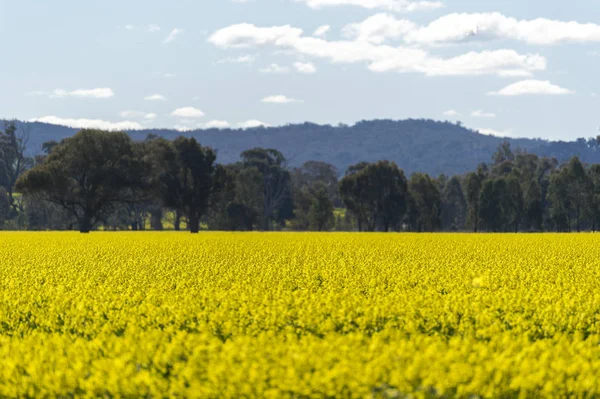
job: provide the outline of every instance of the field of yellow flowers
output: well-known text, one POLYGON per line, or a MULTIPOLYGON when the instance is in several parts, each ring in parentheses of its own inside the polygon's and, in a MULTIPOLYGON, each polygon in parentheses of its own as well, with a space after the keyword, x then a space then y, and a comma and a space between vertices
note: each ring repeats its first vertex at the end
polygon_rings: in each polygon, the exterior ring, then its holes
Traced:
POLYGON ((398 398, 403 397, 549 397, 600 396, 600 235, 422 235, 206 233, 195 236, 181 233, 4 233, 0 235, 0 397, 108 396, 187 397, 225 398, 230 397, 398 398))

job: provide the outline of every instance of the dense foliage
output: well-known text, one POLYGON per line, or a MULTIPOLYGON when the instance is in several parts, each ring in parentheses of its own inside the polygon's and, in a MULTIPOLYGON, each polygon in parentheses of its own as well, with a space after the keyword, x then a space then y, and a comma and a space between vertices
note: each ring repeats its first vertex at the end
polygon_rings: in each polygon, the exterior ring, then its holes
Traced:
POLYGON ((91 236, 69 233, 1 233, 0 238, 2 265, 0 272, 0 397, 358 397, 594 397, 600 394, 600 247, 596 235, 504 235, 266 234, 208 233, 198 236, 169 233, 99 233, 91 236))
POLYGON ((401 166, 391 161, 361 162, 351 166, 342 174, 331 164, 320 161, 310 161, 297 168, 291 168, 282 152, 271 148, 253 148, 242 152, 234 164, 218 164, 216 151, 198 142, 195 138, 179 137, 171 141, 153 134, 138 142, 125 133, 84 130, 60 142, 49 142, 44 145, 46 155, 29 158, 25 155, 26 137, 20 137, 14 124, 8 124, 0 138, 0 218, 0 227, 7 229, 78 229, 83 232, 99 229, 126 230, 163 229, 167 225, 179 231, 183 225, 193 233, 206 229, 212 230, 381 231, 410 231, 415 232, 460 231, 516 232, 597 230, 600 225, 600 164, 586 165, 578 156, 561 163, 555 158, 539 157, 520 148, 513 149, 508 141, 502 142, 488 162, 480 164, 475 171, 466 174, 433 176, 419 172, 407 176, 401 166))

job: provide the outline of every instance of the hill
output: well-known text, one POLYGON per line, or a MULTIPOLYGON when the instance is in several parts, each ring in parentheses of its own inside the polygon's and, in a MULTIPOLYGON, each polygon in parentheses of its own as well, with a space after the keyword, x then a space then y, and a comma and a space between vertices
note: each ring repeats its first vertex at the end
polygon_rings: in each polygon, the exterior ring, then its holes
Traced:
MULTIPOLYGON (((428 120, 376 120, 359 122, 352 126, 343 125, 335 126, 309 123, 271 127, 262 127, 250 129, 213 129, 182 132, 174 130, 153 129, 127 132, 136 140, 141 140, 151 133, 170 139, 182 135, 196 137, 199 142, 217 150, 219 163, 237 162, 240 152, 255 147, 277 148, 287 157, 291 166, 297 166, 308 160, 322 160, 335 165, 342 173, 349 165, 364 161, 370 162, 385 159, 394 161, 408 174, 419 171, 435 175, 443 173, 449 175, 462 173, 473 170, 482 162, 489 162, 498 145, 504 140, 508 140, 512 146, 542 156, 553 157, 563 161, 576 154, 586 163, 600 163, 600 150, 595 139, 582 139, 572 142, 554 142, 538 139, 526 139, 502 138, 480 134, 453 123, 428 120)), ((58 141, 76 133, 77 129, 41 123, 21 122, 30 134, 29 151, 33 153, 40 152, 44 142, 52 140, 58 141)))

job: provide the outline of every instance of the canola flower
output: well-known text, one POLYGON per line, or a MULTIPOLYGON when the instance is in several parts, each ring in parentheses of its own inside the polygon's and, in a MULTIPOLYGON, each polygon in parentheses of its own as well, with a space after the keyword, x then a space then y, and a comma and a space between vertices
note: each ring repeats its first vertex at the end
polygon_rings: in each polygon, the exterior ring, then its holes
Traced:
POLYGON ((479 235, 208 233, 195 236, 176 233, 1 233, 0 238, 0 397, 110 397, 287 398, 582 397, 600 396, 600 239, 595 235, 479 235))

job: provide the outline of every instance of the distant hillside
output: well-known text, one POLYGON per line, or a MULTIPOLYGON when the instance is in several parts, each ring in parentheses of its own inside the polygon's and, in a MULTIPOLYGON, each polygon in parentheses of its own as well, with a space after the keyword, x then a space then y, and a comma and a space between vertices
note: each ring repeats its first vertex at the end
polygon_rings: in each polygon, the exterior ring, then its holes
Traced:
MULTIPOLYGON (((505 139, 481 134, 452 123, 427 120, 377 120, 360 122, 352 126, 335 126, 307 123, 277 127, 240 130, 227 129, 223 130, 214 129, 185 132, 155 129, 127 132, 137 141, 152 133, 171 139, 181 135, 196 137, 203 145, 210 146, 217 150, 219 163, 229 163, 237 161, 241 152, 254 147, 274 148, 283 152, 291 166, 297 166, 308 160, 321 160, 334 164, 342 173, 349 165, 364 161, 375 161, 385 159, 394 161, 409 174, 419 170, 433 175, 446 174, 460 174, 474 169, 480 162, 489 162, 498 145, 505 139)), ((514 148, 520 148, 537 155, 555 157, 561 162, 576 154, 586 163, 600 163, 600 150, 594 141, 579 140, 574 142, 552 142, 536 139, 508 139, 514 148)), ((30 134, 29 150, 35 153, 40 152, 43 143, 50 140, 58 141, 74 134, 76 129, 40 123, 24 123, 30 134)))

